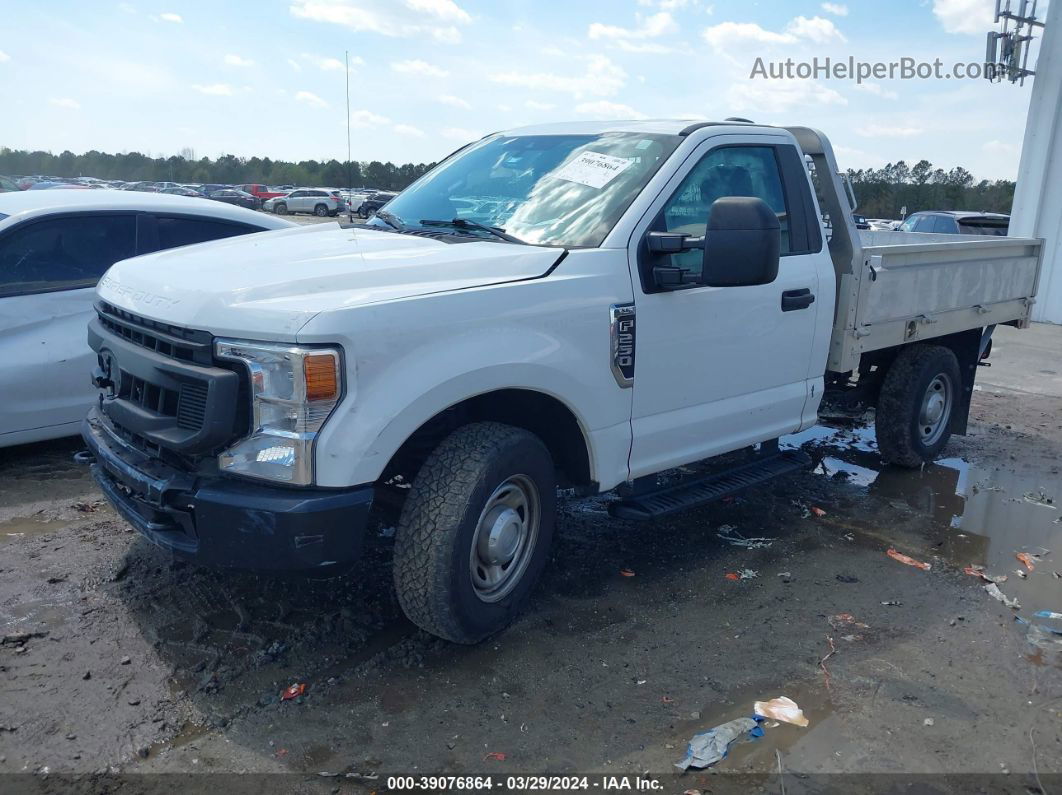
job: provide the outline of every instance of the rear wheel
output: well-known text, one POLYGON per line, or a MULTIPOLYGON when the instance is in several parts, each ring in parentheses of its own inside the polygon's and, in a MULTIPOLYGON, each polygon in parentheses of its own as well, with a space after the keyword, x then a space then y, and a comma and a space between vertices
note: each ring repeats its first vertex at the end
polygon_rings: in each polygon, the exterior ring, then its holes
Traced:
POLYGON ((878 400, 875 424, 876 437, 881 454, 887 462, 915 469, 935 459, 943 449, 950 437, 953 415, 960 401, 961 379, 958 361, 951 349, 940 345, 917 344, 904 349, 899 353, 886 374, 878 400))
POLYGON ((394 580, 399 601, 406 615, 425 631, 454 642, 472 644, 506 627, 521 611, 547 561, 553 533, 556 485, 552 458, 542 442, 528 431, 499 423, 485 422, 463 426, 444 439, 428 458, 413 483, 397 526, 394 557, 394 580))
POLYGON ((314 214, 318 217, 324 217, 328 215, 328 207, 324 204, 317 204, 314 209, 314 214))

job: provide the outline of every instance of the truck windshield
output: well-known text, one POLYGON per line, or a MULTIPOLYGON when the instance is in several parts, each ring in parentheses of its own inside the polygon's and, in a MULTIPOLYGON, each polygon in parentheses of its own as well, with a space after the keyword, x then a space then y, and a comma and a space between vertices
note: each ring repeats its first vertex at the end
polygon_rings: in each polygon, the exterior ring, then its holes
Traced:
MULTIPOLYGON (((679 136, 621 132, 574 135, 496 135, 478 142, 439 165, 387 204, 386 215, 402 229, 428 228, 444 233, 490 237, 470 224, 422 226, 421 222, 458 219, 498 229, 525 243, 571 247, 592 247, 600 244, 635 197, 682 140, 679 136)), ((387 227, 383 218, 369 222, 372 226, 387 227)))

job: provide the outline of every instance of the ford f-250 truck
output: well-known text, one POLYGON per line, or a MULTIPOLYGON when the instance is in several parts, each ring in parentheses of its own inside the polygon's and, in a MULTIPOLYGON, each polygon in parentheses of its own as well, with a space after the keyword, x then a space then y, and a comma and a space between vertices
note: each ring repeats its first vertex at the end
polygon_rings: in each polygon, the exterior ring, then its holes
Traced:
POLYGON ((951 433, 964 433, 975 373, 996 324, 1027 325, 1038 279, 1040 240, 855 232, 854 205, 825 136, 811 129, 770 127, 732 120, 721 123, 651 121, 547 125, 494 134, 459 150, 389 203, 366 227, 277 231, 119 262, 102 278, 88 340, 98 355, 99 402, 82 426, 97 482, 122 515, 155 544, 207 564, 248 568, 328 570, 355 560, 371 505, 397 515, 393 570, 398 599, 414 623, 453 642, 475 642, 506 626, 524 604, 549 555, 558 485, 586 495, 617 490, 611 512, 626 519, 650 519, 722 496, 806 464, 802 452, 779 450, 777 438, 815 424, 824 399, 849 411, 875 406, 879 452, 896 465, 917 466, 939 454, 951 433), (660 488, 655 474, 693 462, 696 474, 660 488))

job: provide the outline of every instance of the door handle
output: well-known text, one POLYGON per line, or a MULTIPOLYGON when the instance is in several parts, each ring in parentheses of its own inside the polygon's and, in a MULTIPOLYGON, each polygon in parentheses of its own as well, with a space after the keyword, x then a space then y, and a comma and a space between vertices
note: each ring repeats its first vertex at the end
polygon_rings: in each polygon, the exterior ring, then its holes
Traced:
POLYGON ((799 310, 808 308, 816 300, 809 287, 801 289, 783 291, 781 299, 781 308, 783 312, 799 310))

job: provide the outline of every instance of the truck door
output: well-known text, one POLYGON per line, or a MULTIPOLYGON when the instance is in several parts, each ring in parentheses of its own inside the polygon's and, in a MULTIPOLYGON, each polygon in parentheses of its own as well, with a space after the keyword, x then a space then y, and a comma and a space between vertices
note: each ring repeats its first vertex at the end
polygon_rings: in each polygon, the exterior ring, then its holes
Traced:
POLYGON ((820 284, 820 270, 829 259, 822 251, 821 230, 802 157, 792 140, 782 135, 717 135, 702 143, 680 167, 634 230, 628 250, 636 296, 636 351, 632 422, 631 478, 637 477, 776 437, 799 429, 809 390, 823 374, 809 374, 815 340, 828 332, 828 324, 817 324, 820 308, 833 306, 833 282, 820 284), (781 230, 779 275, 771 284, 714 288, 693 283, 670 288, 654 284, 653 265, 675 265, 688 270, 691 278, 701 271, 701 249, 672 254, 651 253, 645 241, 648 231, 668 231, 703 236, 711 203, 724 196, 753 196, 762 199, 778 214, 781 230))

